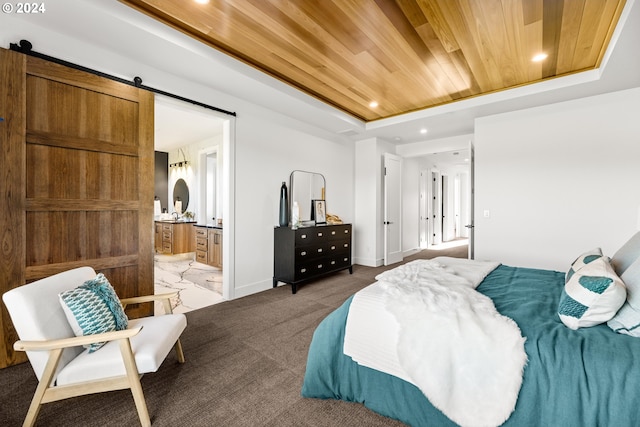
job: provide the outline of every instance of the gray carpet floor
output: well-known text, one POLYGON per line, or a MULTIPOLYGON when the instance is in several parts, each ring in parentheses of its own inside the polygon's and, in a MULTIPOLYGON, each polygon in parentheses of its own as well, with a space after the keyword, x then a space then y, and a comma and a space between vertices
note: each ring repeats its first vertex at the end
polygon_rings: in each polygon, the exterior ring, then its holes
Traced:
MULTIPOLYGON (((157 372, 143 376, 142 383, 153 426, 223 426, 227 427, 268 426, 278 427, 297 426, 329 427, 338 426, 369 427, 384 426, 393 427, 405 424, 379 415, 356 403, 302 398, 300 394, 305 368, 308 348, 315 328, 325 316, 343 303, 349 296, 373 282, 376 274, 397 265, 376 268, 354 266, 352 275, 345 271, 300 286, 295 296, 288 285, 187 313, 188 326, 182 337, 186 363, 180 366, 172 352, 157 372)), ((131 426, 140 425, 130 392, 126 390, 74 398, 43 405, 36 426, 131 426)), ((21 426, 37 382, 29 363, 0 370, 0 426, 21 426)), ((442 251, 423 251, 403 261, 445 255, 466 258, 466 245, 442 251)))

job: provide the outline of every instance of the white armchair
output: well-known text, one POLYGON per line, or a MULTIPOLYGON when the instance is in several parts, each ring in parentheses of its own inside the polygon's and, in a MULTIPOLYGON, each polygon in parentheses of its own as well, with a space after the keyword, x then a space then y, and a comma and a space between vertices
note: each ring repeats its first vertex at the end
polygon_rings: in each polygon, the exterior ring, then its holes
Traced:
POLYGON ((171 349, 175 348, 178 361, 184 364, 184 358, 179 338, 186 326, 186 317, 182 314, 172 314, 169 299, 178 293, 137 297, 121 300, 122 305, 148 302, 163 299, 166 315, 129 320, 127 329, 99 334, 76 337, 67 319, 58 297, 60 293, 75 288, 97 275, 91 267, 81 267, 54 275, 11 290, 2 296, 20 340, 14 344, 14 350, 25 351, 39 382, 24 422, 22 426, 30 426, 34 424, 42 404, 87 394, 130 388, 133 396, 141 424, 148 427, 151 423, 140 381, 141 374, 157 371, 171 349), (108 342, 97 351, 90 353, 83 345, 104 341, 108 342))

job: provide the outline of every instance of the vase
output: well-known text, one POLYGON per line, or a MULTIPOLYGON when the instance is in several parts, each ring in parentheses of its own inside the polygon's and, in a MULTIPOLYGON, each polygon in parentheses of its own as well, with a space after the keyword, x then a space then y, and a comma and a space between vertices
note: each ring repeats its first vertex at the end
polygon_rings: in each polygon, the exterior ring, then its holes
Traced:
POLYGON ((280 204, 279 221, 279 225, 282 227, 288 226, 289 219, 288 204, 288 200, 286 183, 282 181, 282 185, 280 191, 280 204))

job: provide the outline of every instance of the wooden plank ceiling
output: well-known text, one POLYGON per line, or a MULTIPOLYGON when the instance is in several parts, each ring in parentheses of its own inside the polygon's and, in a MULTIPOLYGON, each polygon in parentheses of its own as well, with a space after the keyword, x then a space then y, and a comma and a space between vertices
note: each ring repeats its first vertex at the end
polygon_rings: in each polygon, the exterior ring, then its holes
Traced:
POLYGON ((365 121, 376 120, 598 67, 626 0, 211 0, 203 5, 193 0, 120 0, 125 3, 186 34, 249 64, 337 108, 365 121), (548 57, 536 63, 531 59, 542 52, 548 57))

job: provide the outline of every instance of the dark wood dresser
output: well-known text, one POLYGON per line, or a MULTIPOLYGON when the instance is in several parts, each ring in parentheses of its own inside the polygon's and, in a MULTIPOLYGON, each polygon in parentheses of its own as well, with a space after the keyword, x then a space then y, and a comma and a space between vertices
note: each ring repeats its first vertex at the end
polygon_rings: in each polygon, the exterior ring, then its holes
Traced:
POLYGON ((274 227, 274 268, 273 287, 276 287, 278 282, 284 282, 292 285, 292 293, 296 293, 298 284, 331 273, 347 269, 352 273, 351 253, 352 237, 352 224, 342 224, 338 225, 322 225, 292 229, 288 227, 274 227))

